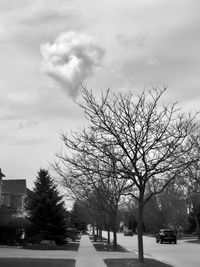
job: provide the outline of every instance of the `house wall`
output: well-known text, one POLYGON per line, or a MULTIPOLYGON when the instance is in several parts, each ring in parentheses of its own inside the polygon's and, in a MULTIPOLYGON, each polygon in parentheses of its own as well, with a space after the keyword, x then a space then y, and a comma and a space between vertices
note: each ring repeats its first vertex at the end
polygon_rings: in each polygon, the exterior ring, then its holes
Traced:
POLYGON ((3 193, 2 196, 2 205, 5 206, 13 208, 14 210, 21 209, 22 209, 24 204, 24 200, 25 196, 21 195, 14 195, 7 193, 3 193))

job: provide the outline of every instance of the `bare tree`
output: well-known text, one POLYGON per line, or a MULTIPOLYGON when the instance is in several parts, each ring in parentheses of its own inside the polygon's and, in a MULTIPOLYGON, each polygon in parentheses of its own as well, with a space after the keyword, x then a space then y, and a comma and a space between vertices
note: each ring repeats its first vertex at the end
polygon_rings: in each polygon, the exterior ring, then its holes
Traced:
MULTIPOLYGON (((72 135, 74 136, 69 138, 64 133, 62 137, 65 144, 68 149, 72 150, 73 156, 62 152, 57 155, 59 161, 54 167, 56 171, 62 179, 62 184, 69 189, 69 191, 72 197, 86 204, 91 208, 101 213, 103 212, 107 214, 106 218, 109 217, 109 222, 107 219, 107 225, 110 225, 113 232, 113 244, 116 249, 117 243, 117 217, 119 205, 121 197, 127 190, 127 181, 119 174, 121 173, 117 162, 118 161, 114 145, 102 140, 101 134, 90 129, 90 131, 77 131, 72 135)), ((110 229, 108 227, 108 242, 109 240, 109 233, 110 229)))
POLYGON ((157 197, 157 200, 159 204, 161 214, 162 222, 162 228, 167 228, 174 227, 172 228, 178 232, 179 232, 185 228, 187 220, 188 215, 187 214, 187 204, 183 193, 179 185, 180 180, 179 178, 175 180, 157 197))
POLYGON ((176 103, 165 105, 160 104, 162 96, 166 89, 161 91, 154 89, 148 93, 144 92, 136 98, 131 93, 112 95, 109 90, 104 94, 102 94, 101 98, 98 102, 92 93, 83 87, 83 93, 84 103, 80 104, 85 113, 86 117, 90 123, 89 128, 101 135, 101 142, 113 145, 118 153, 115 156, 124 178, 126 178, 127 186, 126 194, 129 194, 138 201, 138 239, 139 259, 140 263, 144 261, 143 250, 143 212, 145 203, 149 201, 151 197, 163 191, 169 183, 191 163, 196 160, 193 158, 189 161, 184 160, 185 154, 189 153, 193 147, 193 142, 188 146, 184 146, 188 137, 194 130, 196 126, 195 121, 195 115, 180 113, 176 103))
MULTIPOLYGON (((184 170, 179 176, 177 183, 184 197, 187 204, 188 211, 188 215, 195 221, 197 232, 198 239, 200 239, 200 159, 196 160, 198 161, 194 161, 189 165, 184 170)), ((190 140, 188 141, 194 143, 194 147, 192 151, 192 153, 187 154, 187 160, 190 161, 194 154, 197 154, 197 157, 200 153, 200 134, 198 131, 193 135, 192 135, 190 140)))

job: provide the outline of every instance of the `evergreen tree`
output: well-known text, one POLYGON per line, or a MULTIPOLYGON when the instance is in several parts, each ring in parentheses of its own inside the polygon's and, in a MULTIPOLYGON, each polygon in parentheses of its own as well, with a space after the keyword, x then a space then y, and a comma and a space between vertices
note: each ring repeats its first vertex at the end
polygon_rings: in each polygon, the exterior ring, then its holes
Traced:
POLYGON ((29 236, 35 237, 35 241, 40 241, 45 239, 50 240, 54 240, 58 244, 63 242, 66 234, 66 211, 63 204, 62 198, 59 194, 57 188, 49 174, 47 170, 41 168, 38 173, 37 179, 33 191, 30 195, 27 207, 28 213, 28 218, 31 223, 31 227, 29 232, 29 236))
POLYGON ((81 203, 75 202, 71 211, 71 222, 72 226, 76 228, 77 230, 81 231, 85 231, 87 230, 88 218, 88 212, 85 206, 80 204, 81 203))

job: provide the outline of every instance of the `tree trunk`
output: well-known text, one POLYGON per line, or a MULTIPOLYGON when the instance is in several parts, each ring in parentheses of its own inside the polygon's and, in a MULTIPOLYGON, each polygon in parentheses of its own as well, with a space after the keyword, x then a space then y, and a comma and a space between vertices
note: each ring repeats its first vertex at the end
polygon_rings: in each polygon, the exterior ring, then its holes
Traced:
POLYGON ((103 239, 102 236, 102 230, 99 230, 100 238, 101 243, 103 239))
POLYGON ((107 231, 107 243, 110 244, 110 226, 107 231))
POLYGON ((117 236, 116 225, 114 230, 114 227, 113 230, 113 246, 115 250, 117 247, 117 236))
POLYGON ((95 226, 94 225, 92 226, 93 236, 95 235, 95 226))
POLYGON ((114 215, 113 220, 112 227, 113 225, 113 246, 115 250, 117 247, 117 217, 116 219, 117 215, 114 215))
POLYGON ((197 230, 197 235, 199 241, 200 239, 200 225, 199 221, 197 217, 195 217, 195 219, 197 230))
POLYGON ((141 200, 139 201, 138 216, 137 230, 138 234, 138 258, 140 263, 143 263, 144 262, 144 258, 143 243, 143 201, 141 200))

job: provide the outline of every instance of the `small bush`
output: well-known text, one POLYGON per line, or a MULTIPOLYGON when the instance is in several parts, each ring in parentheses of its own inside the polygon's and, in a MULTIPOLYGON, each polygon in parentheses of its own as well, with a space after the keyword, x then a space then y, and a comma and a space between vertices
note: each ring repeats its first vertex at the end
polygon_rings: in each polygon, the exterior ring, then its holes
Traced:
POLYGON ((44 240, 50 240, 55 241, 56 245, 63 245, 67 243, 67 242, 63 237, 63 236, 58 235, 54 235, 47 233, 41 232, 43 233, 40 233, 36 235, 27 237, 26 239, 26 243, 35 244, 39 244, 44 240))

